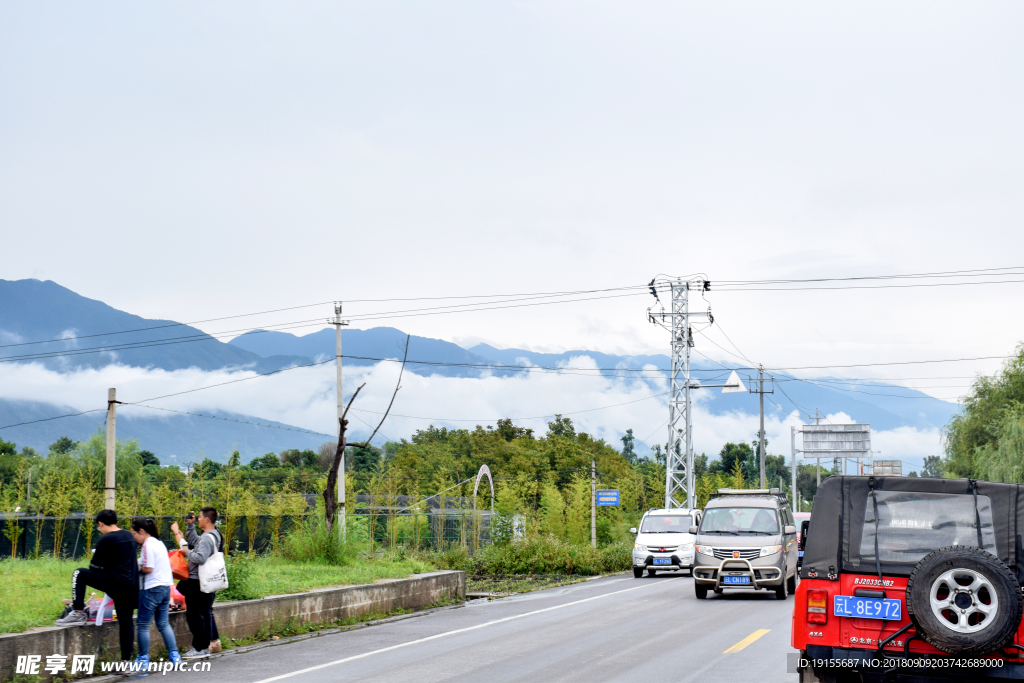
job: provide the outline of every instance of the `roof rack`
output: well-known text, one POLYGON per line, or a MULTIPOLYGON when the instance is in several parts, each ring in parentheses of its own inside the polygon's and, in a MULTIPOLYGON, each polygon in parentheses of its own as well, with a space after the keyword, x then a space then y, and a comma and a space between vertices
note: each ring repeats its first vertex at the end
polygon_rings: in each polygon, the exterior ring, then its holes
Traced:
POLYGON ((788 505, 788 497, 780 488, 750 489, 718 488, 716 492, 711 494, 710 498, 716 498, 722 496, 750 496, 769 497, 778 499, 788 505))

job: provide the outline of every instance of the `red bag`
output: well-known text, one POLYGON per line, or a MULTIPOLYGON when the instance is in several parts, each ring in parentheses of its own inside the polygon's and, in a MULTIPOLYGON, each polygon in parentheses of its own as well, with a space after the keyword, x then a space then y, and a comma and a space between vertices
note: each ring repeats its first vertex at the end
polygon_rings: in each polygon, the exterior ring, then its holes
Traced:
POLYGON ((176 586, 172 585, 170 588, 170 602, 169 607, 171 611, 178 611, 186 609, 186 603, 185 598, 178 590, 176 586))
POLYGON ((180 550, 171 550, 168 554, 172 571, 173 578, 180 580, 185 580, 189 578, 188 561, 186 556, 182 554, 180 550))

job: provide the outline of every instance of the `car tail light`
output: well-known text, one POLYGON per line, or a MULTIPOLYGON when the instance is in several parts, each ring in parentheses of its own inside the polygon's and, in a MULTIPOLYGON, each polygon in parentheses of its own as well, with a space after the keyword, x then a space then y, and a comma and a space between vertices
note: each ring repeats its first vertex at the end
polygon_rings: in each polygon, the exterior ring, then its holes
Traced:
POLYGON ((806 613, 807 623, 812 624, 827 624, 827 607, 828 591, 820 589, 812 589, 807 591, 807 604, 806 613))

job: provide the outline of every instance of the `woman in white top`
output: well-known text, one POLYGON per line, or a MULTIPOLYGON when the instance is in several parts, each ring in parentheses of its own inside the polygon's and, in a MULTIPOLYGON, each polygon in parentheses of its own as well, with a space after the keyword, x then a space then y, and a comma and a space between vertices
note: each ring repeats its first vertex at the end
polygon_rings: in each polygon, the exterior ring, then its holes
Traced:
POLYGON ((138 610, 136 621, 139 654, 136 663, 147 666, 149 662, 150 624, 155 614, 157 628, 160 632, 169 653, 169 660, 176 663, 181 661, 177 648, 175 636, 169 624, 168 616, 170 589, 173 584, 173 577, 167 549, 159 537, 159 532, 153 520, 145 517, 136 517, 131 524, 131 530, 136 540, 142 547, 139 563, 144 582, 143 588, 140 592, 138 610))

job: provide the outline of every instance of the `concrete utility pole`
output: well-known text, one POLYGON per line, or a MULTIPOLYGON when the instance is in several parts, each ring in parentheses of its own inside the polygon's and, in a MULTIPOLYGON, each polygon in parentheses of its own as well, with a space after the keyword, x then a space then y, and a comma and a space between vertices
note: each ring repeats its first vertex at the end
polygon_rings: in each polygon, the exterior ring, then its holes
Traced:
POLYGON ((116 476, 115 468, 116 464, 116 403, 116 388, 109 388, 108 393, 108 405, 106 431, 106 456, 104 498, 105 509, 115 510, 116 476))
MULTIPOLYGON (((349 323, 341 319, 342 309, 342 302, 336 302, 334 307, 335 315, 329 322, 336 327, 336 364, 337 418, 339 427, 344 410, 343 397, 342 364, 342 349, 341 328, 349 323)), ((342 540, 346 540, 346 521, 345 474, 346 468, 345 453, 343 448, 338 474, 336 498, 338 502, 337 523, 342 540)))
POLYGON ((792 482, 791 486, 793 509, 794 514, 799 511, 798 506, 797 472, 796 449, 796 427, 791 426, 791 468, 792 482))
POLYGON ((596 463, 592 458, 591 477, 592 498, 591 515, 591 539, 592 547, 596 548, 597 544, 596 541, 596 463))
MULTIPOLYGON (((820 454, 816 459, 816 483, 819 487, 821 483, 820 468, 820 454)), ((811 419, 815 419, 815 425, 819 425, 821 419, 819 410, 816 407, 815 416, 807 416, 811 419)))
POLYGON ((764 391, 763 368, 759 366, 759 395, 760 417, 759 440, 760 444, 759 448, 760 454, 760 487, 765 489, 766 485, 765 456, 765 443, 764 420, 764 391))
POLYGON ((773 389, 766 392, 764 389, 764 379, 763 366, 759 366, 758 371, 758 389, 751 388, 749 392, 759 394, 760 404, 760 422, 759 435, 760 467, 760 488, 766 488, 766 451, 764 421, 764 395, 767 393, 774 393, 773 389))

